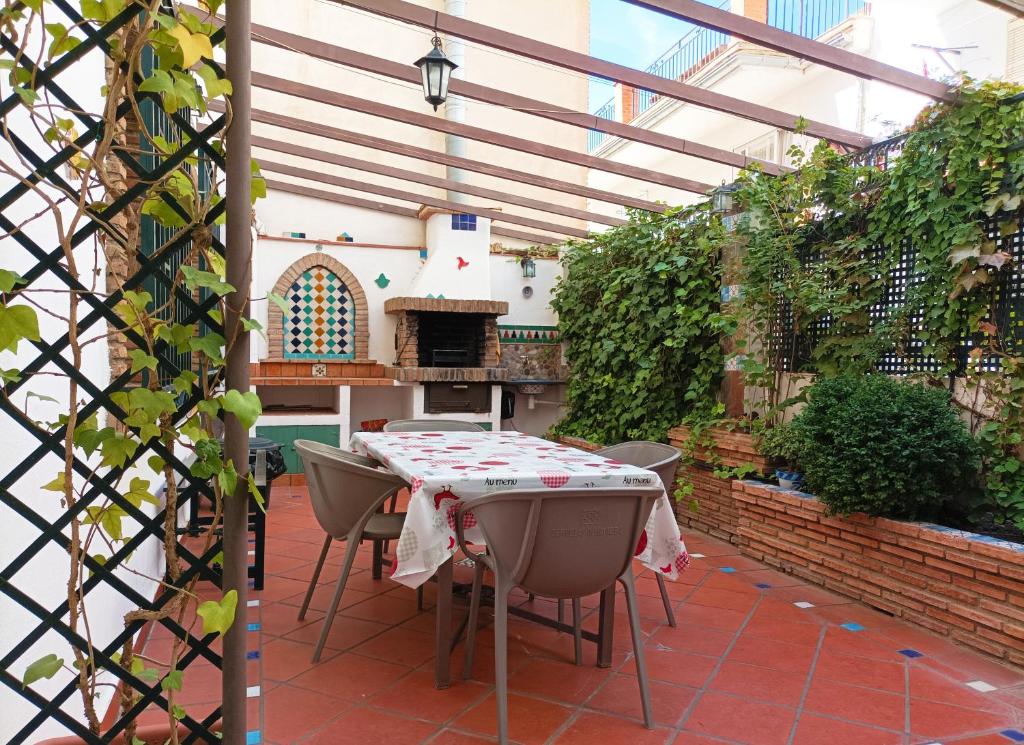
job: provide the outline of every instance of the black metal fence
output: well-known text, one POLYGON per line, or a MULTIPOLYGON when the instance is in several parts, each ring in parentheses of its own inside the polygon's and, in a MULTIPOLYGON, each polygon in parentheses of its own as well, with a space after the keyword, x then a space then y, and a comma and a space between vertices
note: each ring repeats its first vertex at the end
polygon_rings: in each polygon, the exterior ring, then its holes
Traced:
MULTIPOLYGON (((54 719, 88 743, 105 743, 124 732, 126 725, 150 705, 169 706, 160 680, 144 679, 125 669, 116 661, 126 642, 141 631, 146 621, 137 619, 112 633, 105 644, 94 646, 83 630, 71 631, 68 601, 49 606, 39 601, 38 583, 54 580, 32 575, 30 563, 51 545, 69 551, 69 525, 92 507, 108 502, 121 508, 140 528, 104 561, 85 557, 88 578, 81 584, 81 597, 95 596, 100 588, 118 593, 139 609, 157 612, 174 600, 181 588, 197 577, 217 583, 218 575, 209 567, 221 548, 218 541, 200 556, 179 544, 182 574, 149 597, 140 594, 119 570, 146 542, 165 542, 164 509, 151 516, 123 496, 116 485, 126 471, 154 453, 172 466, 180 485, 179 504, 214 493, 204 480, 193 478, 182 456, 152 439, 121 467, 98 469, 96 461, 76 452, 72 470, 86 483, 75 505, 50 521, 39 507, 39 494, 26 496, 17 485, 52 453, 64 462, 66 427, 41 428, 12 403, 19 392, 24 396, 35 375, 56 373, 77 381, 80 399, 77 404, 80 420, 95 414, 123 419, 127 416, 111 395, 132 385, 135 377, 127 370, 108 381, 92 379, 70 363, 68 334, 33 342, 32 358, 21 366, 20 379, 3 385, 0 410, 23 431, 5 433, 6 438, 27 438, 34 443, 29 455, 0 477, 0 502, 21 518, 32 533, 14 559, 0 568, 0 592, 34 617, 34 627, 0 657, 0 683, 35 706, 37 712, 19 725, 9 743, 31 742, 43 721, 54 719), (14 674, 32 660, 26 657, 34 645, 51 631, 94 660, 97 671, 105 671, 116 684, 137 691, 136 704, 99 737, 69 712, 79 691, 73 678, 56 693, 43 697, 14 674)), ((78 295, 84 307, 77 324, 77 335, 106 334, 111 327, 142 349, 147 345, 114 311, 124 292, 95 292, 68 270, 61 245, 34 239, 8 216, 22 213, 32 199, 32 185, 41 184, 74 198, 81 189, 62 175, 77 149, 69 145, 55 153, 38 154, 28 145, 33 133, 18 131, 11 115, 26 104, 20 96, 11 92, 0 103, 0 117, 6 125, 7 139, 25 165, 12 186, 0 195, 0 230, 5 233, 6 255, 23 250, 34 263, 19 291, 56 284, 78 295)), ((65 24, 83 38, 80 44, 44 66, 21 54, 9 27, 0 27, 0 57, 24 69, 32 87, 76 119, 77 146, 84 148, 101 137, 106 123, 75 100, 81 92, 61 83, 69 70, 88 56, 102 54, 116 60, 108 40, 144 10, 132 2, 106 24, 85 20, 69 0, 52 0, 47 6, 51 21, 59 10, 65 24)), ((69 241, 76 248, 101 238, 124 245, 132 239, 113 226, 112 218, 145 197, 152 185, 195 156, 222 169, 224 156, 210 144, 225 128, 223 114, 202 125, 180 110, 158 125, 175 131, 174 152, 139 157, 127 147, 115 147, 114 154, 136 178, 122 196, 96 206, 69 241)), ((140 290, 155 283, 168 288, 191 238, 187 230, 175 239, 169 234, 133 247, 138 269, 124 282, 124 290, 140 290)), ((188 645, 176 668, 182 671, 201 659, 220 667, 222 657, 210 647, 216 635, 198 636, 169 618, 160 623, 188 645)), ((176 300, 177 323, 193 323, 222 333, 219 316, 209 314, 217 299, 179 295, 176 300)), ((219 708, 199 721, 184 713, 179 723, 188 731, 181 742, 217 742, 212 726, 220 717, 219 708)), ((171 374, 188 367, 188 359, 162 341, 155 349, 161 369, 171 374)), ((178 399, 178 421, 192 413, 201 392, 178 399)), ((211 228, 225 209, 222 201, 204 219, 211 228)), ((165 201, 185 219, 189 217, 173 198, 164 194, 165 201)), ((129 115, 131 107, 127 100, 117 110, 118 117, 129 115)), ((223 253, 223 245, 214 237, 212 249, 223 253)))
MULTIPOLYGON (((925 353, 925 342, 918 335, 924 307, 908 307, 915 297, 914 289, 924 281, 924 275, 914 267, 918 251, 908 239, 899 247, 898 256, 888 258, 881 296, 868 310, 871 327, 877 327, 901 317, 906 330, 898 344, 882 352, 875 365, 878 371, 896 375, 939 372, 949 367, 925 353)), ((1003 214, 987 219, 984 230, 987 238, 994 241, 997 249, 1011 255, 1008 270, 1000 272, 996 288, 995 317, 991 319, 1009 350, 1024 350, 1024 211, 1012 215, 1003 214), (1008 234, 1001 229, 1008 223, 1015 223, 1015 229, 1008 234)), ((779 351, 783 370, 787 372, 813 371, 814 367, 813 352, 824 339, 838 331, 834 319, 828 315, 803 320, 795 330, 793 314, 786 303, 781 303, 775 333, 770 345, 779 351)), ((901 154, 906 136, 902 135, 868 147, 850 156, 852 164, 886 169, 901 154)), ((966 333, 957 347, 955 373, 962 374, 967 368, 970 353, 977 343, 966 333)), ((868 253, 869 263, 879 267, 890 253, 889 246, 874 246, 868 253)), ((998 371, 999 359, 983 357, 971 363, 982 371, 998 371)), ((806 267, 820 262, 821 256, 806 250, 800 260, 806 267)), ((928 298, 926 302, 943 302, 942 298, 928 298)))

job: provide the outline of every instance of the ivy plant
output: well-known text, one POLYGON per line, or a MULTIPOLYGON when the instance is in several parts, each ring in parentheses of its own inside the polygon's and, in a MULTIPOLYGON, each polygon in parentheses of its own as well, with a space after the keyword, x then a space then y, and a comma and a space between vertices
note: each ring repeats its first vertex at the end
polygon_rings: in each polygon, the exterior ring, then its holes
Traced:
POLYGON ((554 432, 607 444, 632 439, 660 440, 691 411, 712 401, 724 364, 719 342, 720 279, 719 248, 726 235, 719 219, 702 205, 658 214, 641 211, 630 212, 628 223, 586 240, 568 243, 563 256, 564 275, 555 289, 552 306, 559 313, 559 328, 571 372, 567 395, 567 413, 554 432))

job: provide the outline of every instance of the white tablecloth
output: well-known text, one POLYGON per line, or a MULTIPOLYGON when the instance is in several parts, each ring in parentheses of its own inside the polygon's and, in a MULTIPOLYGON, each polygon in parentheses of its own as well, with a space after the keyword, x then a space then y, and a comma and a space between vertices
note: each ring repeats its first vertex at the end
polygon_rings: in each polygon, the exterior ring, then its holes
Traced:
MULTIPOLYGON (((404 529, 396 547, 392 578, 412 588, 424 583, 456 550, 454 514, 461 503, 497 491, 513 489, 604 487, 647 487, 661 484, 653 472, 518 432, 449 432, 357 433, 352 436, 350 447, 359 454, 371 456, 410 484, 411 497, 404 529)), ((670 500, 664 494, 656 503, 638 545, 636 558, 648 567, 673 580, 690 564, 670 500)), ((465 514, 467 539, 478 542, 483 538, 473 528, 471 513, 465 514)))

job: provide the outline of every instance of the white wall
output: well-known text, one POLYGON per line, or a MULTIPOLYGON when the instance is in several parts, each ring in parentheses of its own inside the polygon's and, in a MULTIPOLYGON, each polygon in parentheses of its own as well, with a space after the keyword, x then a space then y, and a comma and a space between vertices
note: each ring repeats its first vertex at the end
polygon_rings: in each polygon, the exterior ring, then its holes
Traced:
POLYGON ((561 267, 557 260, 549 259, 535 259, 537 277, 528 279, 523 277, 518 256, 492 254, 490 258, 491 266, 492 300, 509 302, 509 314, 498 318, 498 325, 544 325, 553 326, 557 324, 557 316, 550 306, 551 292, 561 274, 561 267), (534 291, 529 298, 524 296, 522 290, 528 286, 534 291))
MULTIPOLYGON (((65 600, 70 561, 67 552, 50 543, 13 576, 12 584, 50 610, 65 600)), ((36 376, 14 396, 13 404, 22 408, 26 403, 32 419, 49 422, 91 397, 81 390, 73 403, 70 399, 67 380, 45 374, 36 376), (52 402, 25 398, 28 391, 56 399, 52 402)), ((52 480, 62 468, 62 460, 53 454, 42 457, 10 489, 10 494, 34 510, 48 523, 58 520, 63 513, 60 494, 40 488, 52 480)), ((123 629, 123 614, 136 606, 102 585, 87 595, 86 608, 94 645, 103 646, 123 629)), ((100 87, 103 82, 102 58, 90 53, 60 76, 59 82, 88 111, 101 111, 100 87)), ((7 567, 38 535, 38 530, 0 502, 0 567, 7 567)), ((0 413, 0 431, 5 434, 0 452, 0 473, 8 474, 32 454, 39 442, 7 415, 0 413)), ((144 576, 118 571, 118 576, 144 596, 153 597, 156 587, 146 576, 162 576, 162 554, 158 541, 150 539, 135 552, 128 565, 144 576)), ((5 655, 38 625, 36 617, 0 593, 0 657, 5 655)), ((7 742, 38 710, 5 686, 0 688, 0 741, 7 742)), ((52 652, 70 664, 73 658, 69 646, 51 631, 22 655, 9 672, 19 678, 28 664, 52 652)), ((104 253, 92 242, 85 242, 75 253, 76 264, 87 285, 94 280, 97 291, 104 292, 104 253)), ((102 386, 110 377, 106 343, 102 339, 84 347, 81 371, 93 382, 102 386)), ((0 238, 0 267, 24 274, 36 263, 11 236, 0 238)), ((49 252, 59 246, 54 218, 50 213, 24 226, 23 233, 49 252)), ((50 153, 20 109, 9 115, 6 125, 39 153, 50 153)), ((5 217, 19 224, 46 208, 42 198, 28 194, 5 211, 5 217)), ((0 367, 21 369, 37 356, 34 348, 22 341, 17 354, 8 352, 0 355, 0 367)), ((67 332, 67 324, 38 309, 41 337, 51 342, 67 332)), ((69 308, 66 293, 49 293, 34 296, 49 312, 66 317, 69 308)), ((54 679, 36 682, 32 688, 47 698, 69 682, 71 675, 62 671, 54 679)), ((65 728, 51 720, 39 727, 29 741, 65 733, 65 728)), ((63 290, 67 287, 49 273, 31 285, 35 289, 63 290)), ((101 686, 95 705, 101 717, 105 714, 114 689, 101 686)), ((73 716, 82 716, 82 702, 76 693, 64 707, 73 716)), ((17 162, 5 140, 0 140, 0 160, 13 165, 17 162)), ((0 193, 5 193, 14 183, 8 175, 0 175, 0 193)), ((86 333, 87 340, 107 332, 103 324, 86 333)), ((130 520, 124 520, 125 534, 134 534, 138 527, 130 520)), ((110 555, 96 540, 89 553, 110 555)), ((56 368, 50 364, 41 372, 56 373, 56 368)))

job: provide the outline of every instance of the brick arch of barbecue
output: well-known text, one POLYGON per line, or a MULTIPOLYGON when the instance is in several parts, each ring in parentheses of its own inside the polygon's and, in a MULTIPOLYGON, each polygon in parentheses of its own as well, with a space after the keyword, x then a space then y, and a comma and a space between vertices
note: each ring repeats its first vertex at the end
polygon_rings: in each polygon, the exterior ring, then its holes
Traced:
MULTIPOLYGON (((295 262, 285 270, 276 282, 272 291, 280 297, 287 298, 292 284, 308 270, 319 266, 329 271, 345 284, 351 296, 355 307, 354 340, 354 359, 349 361, 363 362, 368 361, 368 311, 366 295, 361 285, 354 275, 345 265, 333 258, 322 253, 313 253, 305 256, 295 262)), ((281 308, 272 301, 269 305, 268 326, 268 359, 277 360, 285 360, 284 347, 284 318, 281 308)))

